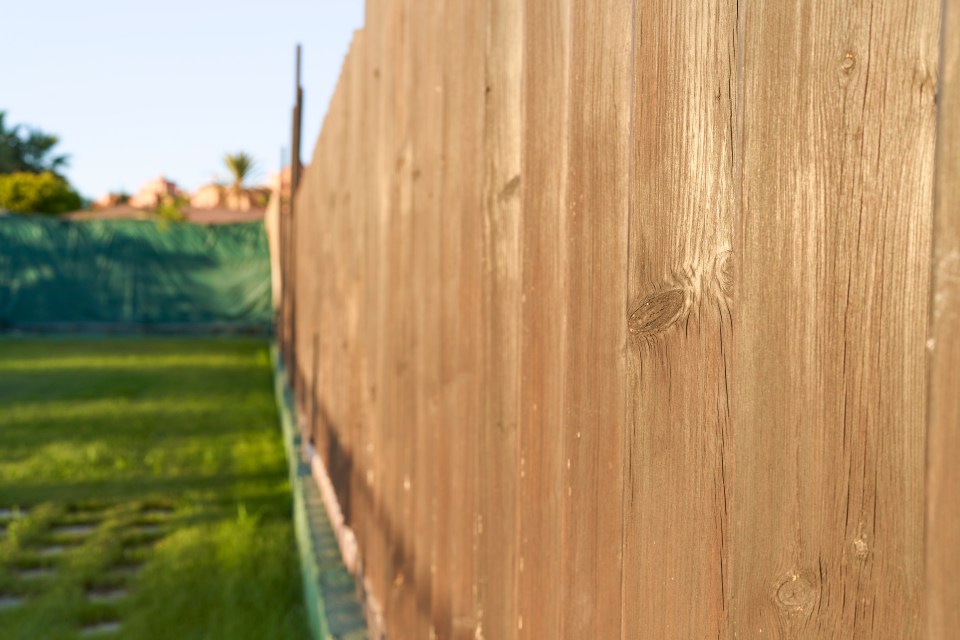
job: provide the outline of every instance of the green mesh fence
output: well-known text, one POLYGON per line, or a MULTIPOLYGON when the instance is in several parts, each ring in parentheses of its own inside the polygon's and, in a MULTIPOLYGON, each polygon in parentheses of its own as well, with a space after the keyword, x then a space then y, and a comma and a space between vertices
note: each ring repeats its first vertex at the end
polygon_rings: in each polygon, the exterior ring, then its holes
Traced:
POLYGON ((0 329, 102 329, 267 331, 272 323, 268 242, 261 222, 210 226, 131 220, 66 221, 42 216, 0 215, 0 329))

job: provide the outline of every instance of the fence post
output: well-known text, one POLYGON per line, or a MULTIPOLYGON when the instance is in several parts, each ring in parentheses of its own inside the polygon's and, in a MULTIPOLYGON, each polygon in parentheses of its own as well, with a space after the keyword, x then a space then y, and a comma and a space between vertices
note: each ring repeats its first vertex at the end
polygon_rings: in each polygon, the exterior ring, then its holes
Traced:
POLYGON ((300 390, 300 375, 296 360, 296 275, 297 265, 294 232, 296 224, 296 196, 300 181, 301 163, 301 135, 303 92, 301 84, 301 44, 296 46, 295 81, 295 92, 296 102, 293 109, 291 159, 291 187, 288 214, 289 219, 288 266, 289 286, 284 285, 285 297, 289 296, 288 301, 289 331, 287 360, 291 376, 292 387, 296 395, 300 390))

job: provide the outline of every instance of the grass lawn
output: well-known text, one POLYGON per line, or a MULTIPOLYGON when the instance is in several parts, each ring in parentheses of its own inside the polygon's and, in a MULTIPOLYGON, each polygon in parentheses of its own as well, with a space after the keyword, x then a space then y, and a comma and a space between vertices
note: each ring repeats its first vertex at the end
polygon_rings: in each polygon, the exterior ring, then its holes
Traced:
POLYGON ((51 640, 90 637, 169 640, 306 638, 308 634, 299 578, 286 467, 272 391, 268 344, 258 339, 83 338, 0 338, 0 639, 51 640))

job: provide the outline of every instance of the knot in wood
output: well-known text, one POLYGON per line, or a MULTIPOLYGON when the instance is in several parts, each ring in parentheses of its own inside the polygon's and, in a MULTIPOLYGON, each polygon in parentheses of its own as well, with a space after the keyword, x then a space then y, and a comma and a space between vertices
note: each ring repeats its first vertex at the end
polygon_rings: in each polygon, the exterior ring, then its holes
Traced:
POLYGON ((778 587, 776 594, 777 600, 783 606, 802 610, 806 610, 815 602, 817 595, 817 591, 815 587, 803 577, 799 575, 792 575, 778 587))
POLYGON ((680 318, 686 305, 686 292, 682 289, 675 288, 653 294, 644 299, 636 310, 631 315, 628 324, 628 329, 634 337, 652 336, 663 332, 680 318))
POLYGON ((519 190, 521 182, 521 177, 518 173, 509 180, 509 181, 505 183, 498 196, 501 201, 505 201, 516 195, 519 190))
POLYGON ((856 66, 856 58, 853 53, 848 51, 844 55, 840 63, 840 67, 842 72, 848 75, 852 73, 856 66))
POLYGON ((855 556, 860 559, 865 559, 869 554, 869 546, 863 537, 859 537, 854 542, 854 548, 855 556))

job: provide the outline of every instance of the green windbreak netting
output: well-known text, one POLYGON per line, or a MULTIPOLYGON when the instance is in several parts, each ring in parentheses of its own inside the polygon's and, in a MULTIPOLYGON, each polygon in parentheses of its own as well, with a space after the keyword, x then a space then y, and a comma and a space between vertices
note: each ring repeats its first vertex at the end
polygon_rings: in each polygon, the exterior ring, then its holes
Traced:
POLYGON ((151 328, 262 330, 269 328, 272 318, 268 245, 262 222, 211 226, 128 220, 65 221, 39 216, 0 215, 0 328, 130 327, 151 328))

